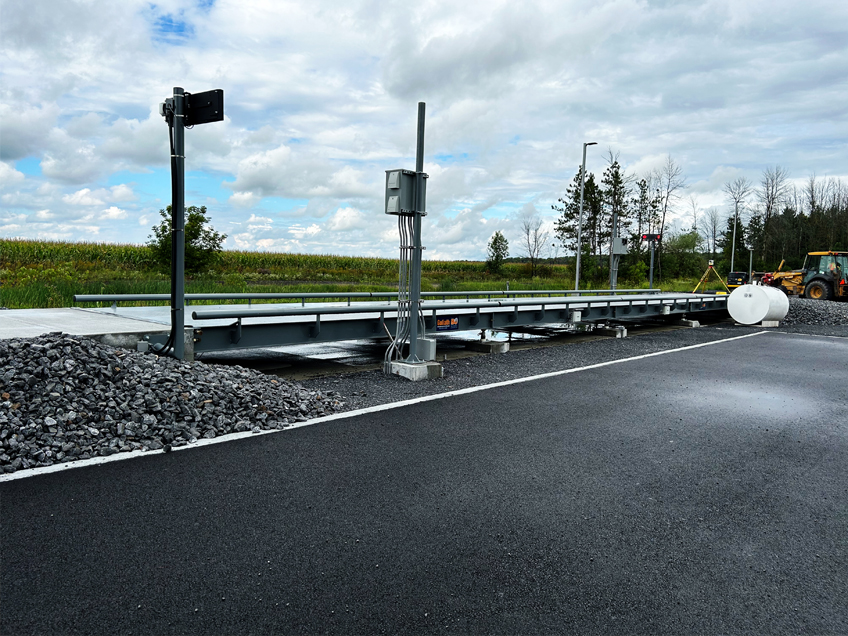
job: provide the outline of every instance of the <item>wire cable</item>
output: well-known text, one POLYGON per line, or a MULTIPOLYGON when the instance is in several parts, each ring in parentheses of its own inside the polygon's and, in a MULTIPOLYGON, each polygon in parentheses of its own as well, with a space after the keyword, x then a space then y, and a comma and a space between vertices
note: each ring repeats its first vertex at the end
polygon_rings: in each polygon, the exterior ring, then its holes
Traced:
POLYGON ((176 164, 174 130, 174 116, 173 111, 169 111, 167 118, 166 117, 169 128, 169 140, 171 163, 171 181, 172 203, 171 218, 169 222, 170 232, 170 237, 171 259, 170 263, 171 273, 171 288, 170 292, 171 308, 171 330, 168 339, 160 348, 152 347, 154 352, 161 355, 168 355, 173 349, 176 337, 175 330, 175 318, 176 292, 174 282, 176 274, 176 244, 173 234, 173 217, 175 213, 173 206, 176 199, 176 164))

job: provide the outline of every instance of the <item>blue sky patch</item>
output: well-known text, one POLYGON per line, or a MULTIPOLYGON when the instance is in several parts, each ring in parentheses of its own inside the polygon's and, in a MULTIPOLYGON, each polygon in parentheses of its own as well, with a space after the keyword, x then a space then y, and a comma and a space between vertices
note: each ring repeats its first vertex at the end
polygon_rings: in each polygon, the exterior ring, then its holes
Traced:
POLYGON ((15 162, 15 169, 21 172, 27 176, 41 176, 42 172, 39 158, 33 157, 28 157, 15 162))
POLYGON ((149 7, 152 18, 151 23, 153 34, 153 39, 156 41, 175 45, 184 44, 194 36, 194 27, 185 19, 183 11, 176 13, 160 13, 158 5, 152 4, 149 7))
POLYGON ((305 207, 308 203, 309 199, 293 199, 278 197, 264 197, 256 207, 259 210, 271 212, 284 212, 299 208, 305 207))
POLYGON ((447 153, 442 153, 433 155, 434 159, 443 164, 448 164, 468 161, 473 160, 473 156, 466 152, 457 154, 447 153))

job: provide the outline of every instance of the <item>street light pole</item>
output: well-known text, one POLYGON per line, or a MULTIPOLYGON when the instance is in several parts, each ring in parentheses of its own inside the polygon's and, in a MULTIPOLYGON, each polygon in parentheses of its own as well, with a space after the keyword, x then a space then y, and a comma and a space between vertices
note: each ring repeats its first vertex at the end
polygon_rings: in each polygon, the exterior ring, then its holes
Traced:
POLYGON ((730 272, 735 271, 734 267, 735 253, 735 246, 736 232, 738 221, 738 201, 735 205, 735 210, 733 231, 732 238, 731 264, 730 272))
POLYGON ((749 274, 748 281, 749 285, 752 281, 753 277, 753 254, 754 248, 749 248, 749 274))
POLYGON ((576 262, 575 290, 579 290, 580 271, 582 244, 582 230, 583 208, 584 195, 585 175, 586 153, 587 146, 593 145, 597 145, 597 142, 585 142, 583 145, 583 156, 581 172, 581 179, 580 200, 578 230, 576 262))

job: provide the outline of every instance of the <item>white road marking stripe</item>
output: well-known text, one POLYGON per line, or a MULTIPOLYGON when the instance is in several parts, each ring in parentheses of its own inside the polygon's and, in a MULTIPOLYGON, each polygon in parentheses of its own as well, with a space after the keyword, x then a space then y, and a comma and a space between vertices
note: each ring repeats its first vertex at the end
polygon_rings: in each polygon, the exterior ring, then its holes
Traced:
MULTIPOLYGON (((283 429, 262 430, 258 433, 246 432, 229 434, 210 439, 200 439, 196 443, 174 448, 170 452, 177 452, 274 433, 280 433, 304 427, 403 407, 425 402, 478 392, 511 385, 560 376, 622 363, 635 361, 672 353, 691 350, 769 333, 765 331, 759 331, 754 333, 693 345, 594 364, 576 368, 557 371, 441 393, 339 413, 293 424, 283 429)), ((164 449, 154 451, 141 451, 121 452, 105 457, 98 457, 44 467, 20 470, 14 473, 0 475, 0 483, 8 481, 63 471, 71 469, 97 465, 165 453, 164 449)))

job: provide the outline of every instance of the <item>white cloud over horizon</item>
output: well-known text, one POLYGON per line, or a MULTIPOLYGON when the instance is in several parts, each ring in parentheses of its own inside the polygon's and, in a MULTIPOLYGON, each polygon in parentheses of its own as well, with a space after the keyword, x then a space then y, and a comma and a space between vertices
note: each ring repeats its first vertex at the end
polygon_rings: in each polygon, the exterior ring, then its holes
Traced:
POLYGON ((674 212, 685 226, 692 195, 702 209, 726 206, 722 185, 740 176, 757 184, 765 167, 780 165, 799 183, 811 176, 848 177, 848 4, 825 2, 707 0, 699 3, 647 0, 492 2, 373 3, 368 1, 170 0, 159 1, 49 0, 30 4, 0 0, 0 234, 10 236, 144 243, 159 209, 170 203, 168 130, 157 109, 175 85, 193 91, 224 88, 226 120, 186 130, 187 205, 206 205, 216 229, 229 234, 225 248, 381 255, 397 249, 396 219, 382 213, 385 169, 414 167, 416 103, 427 102, 425 169, 428 173, 428 213, 423 225, 425 258, 481 259, 494 230, 505 232, 513 255, 519 254, 520 215, 530 203, 549 227, 554 218, 550 205, 563 194, 580 164, 583 141, 599 142, 589 152, 586 168, 600 176, 611 150, 630 174, 641 176, 672 158, 681 166, 688 186, 674 212))

